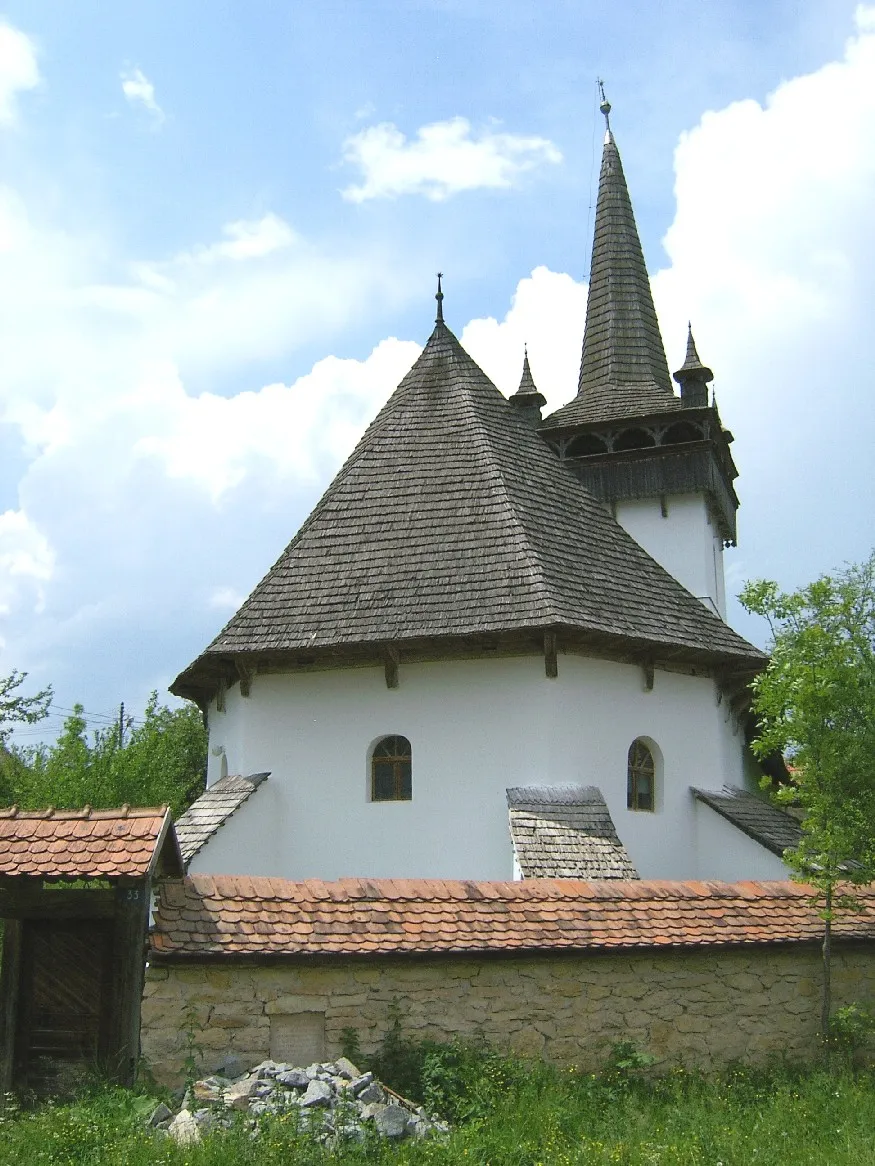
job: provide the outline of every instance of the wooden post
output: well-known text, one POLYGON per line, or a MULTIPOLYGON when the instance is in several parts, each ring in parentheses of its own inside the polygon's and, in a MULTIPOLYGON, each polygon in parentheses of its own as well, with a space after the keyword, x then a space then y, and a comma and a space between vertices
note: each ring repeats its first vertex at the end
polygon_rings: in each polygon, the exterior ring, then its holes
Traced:
POLYGON ((110 1029, 107 1070, 112 1078, 122 1085, 129 1086, 134 1083, 139 1056, 140 1040, 140 1013, 145 971, 145 950, 149 913, 149 884, 145 879, 135 883, 116 887, 115 916, 113 932, 113 987, 112 1022, 110 1029))
POLYGON ((2 969, 0 973, 0 1094, 11 1092, 13 1087, 14 1059, 16 1041, 21 949, 21 920, 7 918, 4 922, 2 969))

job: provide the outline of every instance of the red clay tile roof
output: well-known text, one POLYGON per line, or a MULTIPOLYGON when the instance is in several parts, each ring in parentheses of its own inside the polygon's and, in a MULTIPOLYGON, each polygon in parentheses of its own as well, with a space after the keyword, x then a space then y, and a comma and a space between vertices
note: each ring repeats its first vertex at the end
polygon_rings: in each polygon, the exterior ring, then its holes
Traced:
MULTIPOLYGON (((161 884, 151 945, 153 958, 469 953, 550 950, 612 950, 645 947, 684 947, 812 941, 820 937, 823 926, 806 888, 788 882, 746 883, 541 879, 514 882, 360 879, 296 882, 270 878, 198 875, 161 884)), ((875 890, 859 892, 865 909, 857 914, 844 913, 833 927, 836 937, 875 941, 875 890)))
POLYGON ((153 872, 160 860, 168 874, 181 874, 182 862, 167 808, 129 808, 98 810, 59 810, 19 811, 15 806, 0 810, 0 877, 35 877, 52 879, 145 877, 153 872))

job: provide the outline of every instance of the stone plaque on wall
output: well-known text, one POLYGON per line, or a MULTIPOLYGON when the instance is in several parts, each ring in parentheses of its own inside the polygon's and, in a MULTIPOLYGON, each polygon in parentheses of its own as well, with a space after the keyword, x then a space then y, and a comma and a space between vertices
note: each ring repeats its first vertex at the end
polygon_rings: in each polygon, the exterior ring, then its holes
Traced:
POLYGON ((277 1014, 270 1016, 270 1058, 276 1061, 304 1067, 313 1063, 325 1061, 325 1012, 310 1011, 284 1015, 277 1014))

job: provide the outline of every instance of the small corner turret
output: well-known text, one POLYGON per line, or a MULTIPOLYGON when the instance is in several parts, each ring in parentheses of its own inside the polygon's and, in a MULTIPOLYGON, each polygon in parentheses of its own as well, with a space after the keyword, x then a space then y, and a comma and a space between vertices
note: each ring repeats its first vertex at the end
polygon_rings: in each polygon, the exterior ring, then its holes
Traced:
POLYGON ((525 419, 536 425, 541 423, 541 409, 546 403, 546 399, 537 388, 532 375, 528 357, 527 346, 524 346, 524 356, 523 367, 520 384, 517 390, 509 399, 510 404, 516 408, 525 419))
POLYGON ((703 408, 708 406, 708 385, 713 379, 713 371, 701 362, 696 347, 690 322, 688 329, 686 353, 684 364, 673 375, 673 379, 679 384, 682 404, 685 408, 703 408))

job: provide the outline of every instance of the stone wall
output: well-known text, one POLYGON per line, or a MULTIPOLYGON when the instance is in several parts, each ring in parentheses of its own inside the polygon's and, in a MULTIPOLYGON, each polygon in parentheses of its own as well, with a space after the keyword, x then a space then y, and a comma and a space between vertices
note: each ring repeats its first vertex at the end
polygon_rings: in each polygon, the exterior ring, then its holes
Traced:
MULTIPOLYGON (((206 1072, 218 1066, 226 1054, 238 1055, 245 1069, 268 1056, 300 1063, 337 1057, 345 1027, 356 1029, 364 1055, 376 1050, 386 1032, 390 1006, 397 1000, 404 1034, 417 1038, 483 1037, 499 1047, 589 1069, 597 1068, 612 1042, 626 1038, 668 1067, 675 1064, 711 1069, 733 1060, 759 1064, 777 1055, 804 1061, 816 1053, 821 981, 819 949, 812 945, 648 954, 550 955, 513 958, 356 959, 264 965, 176 964, 148 968, 142 1014, 142 1052, 159 1081, 178 1082, 186 1052, 186 1024, 190 1026, 206 1072)), ((833 985, 835 1002, 875 1001, 875 952, 870 945, 838 946, 834 956, 833 985)))

